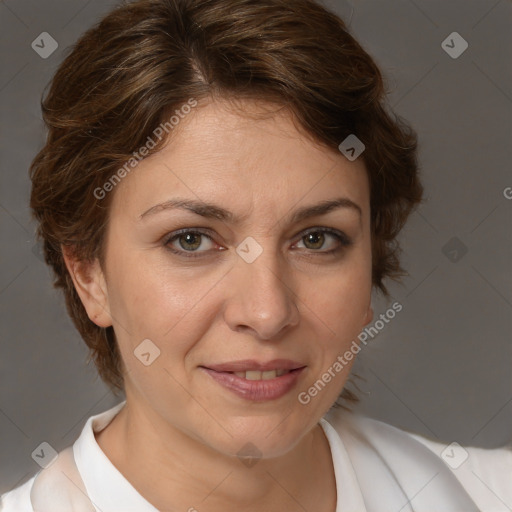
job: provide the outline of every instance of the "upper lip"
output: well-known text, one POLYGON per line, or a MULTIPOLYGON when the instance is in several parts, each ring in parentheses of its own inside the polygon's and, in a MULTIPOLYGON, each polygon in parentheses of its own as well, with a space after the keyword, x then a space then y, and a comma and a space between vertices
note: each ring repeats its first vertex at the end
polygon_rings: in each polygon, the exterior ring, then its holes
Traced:
POLYGON ((232 361, 219 364, 207 365, 209 366, 203 365, 203 367, 219 372, 234 372, 255 370, 256 371, 265 371, 282 369, 287 370, 291 370, 304 367, 304 364, 288 359, 275 359, 267 362, 262 362, 255 360, 244 360, 232 361))

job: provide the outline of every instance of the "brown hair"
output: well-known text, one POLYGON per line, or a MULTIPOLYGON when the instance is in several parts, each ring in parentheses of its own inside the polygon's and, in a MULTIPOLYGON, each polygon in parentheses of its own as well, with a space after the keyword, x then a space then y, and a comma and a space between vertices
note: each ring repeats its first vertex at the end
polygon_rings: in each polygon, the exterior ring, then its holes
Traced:
MULTIPOLYGON (((112 193, 98 200, 96 192, 152 137, 156 128, 192 98, 244 98, 265 100, 290 109, 299 125, 319 143, 334 150, 349 134, 354 134, 366 145, 363 157, 369 176, 370 188, 373 285, 388 295, 383 279, 405 275, 399 261, 399 247, 396 238, 413 208, 420 202, 423 190, 418 178, 416 133, 404 122, 386 109, 383 78, 376 64, 350 34, 342 20, 312 0, 141 0, 120 5, 81 37, 59 67, 42 102, 43 117, 48 129, 47 142, 31 164, 31 207, 38 224, 37 234, 44 241, 44 256, 55 273, 54 287, 63 289, 68 312, 88 347, 102 379, 116 392, 123 387, 121 362, 112 327, 102 329, 89 319, 66 268, 61 246, 69 246, 81 261, 103 260, 105 231, 112 193)), ((163 136, 147 154, 155 153, 166 140, 163 136)), ((347 388, 340 397, 350 400, 357 399, 347 388)))

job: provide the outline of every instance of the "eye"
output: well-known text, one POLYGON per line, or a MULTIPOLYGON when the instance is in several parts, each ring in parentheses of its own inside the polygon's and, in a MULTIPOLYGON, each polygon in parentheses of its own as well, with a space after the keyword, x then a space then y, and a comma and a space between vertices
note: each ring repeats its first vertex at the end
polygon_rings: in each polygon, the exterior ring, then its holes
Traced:
MULTIPOLYGON (((224 250, 214 242, 213 238, 206 232, 196 229, 182 229, 182 230, 174 232, 169 235, 164 243, 166 249, 180 256, 191 258, 195 258, 206 256, 208 252, 215 249, 224 250)), ((321 228, 317 227, 309 229, 294 246, 294 249, 305 249, 319 255, 325 255, 334 254, 341 251, 352 244, 350 238, 342 232, 331 228, 321 228), (304 247, 298 245, 302 243, 304 247)))
POLYGON ((298 243, 303 243, 306 249, 323 254, 331 254, 339 251, 348 246, 353 242, 342 232, 331 228, 313 228, 303 235, 298 243))
POLYGON ((195 257, 195 253, 203 253, 212 249, 214 245, 213 239, 209 235, 204 232, 196 230, 182 230, 172 234, 165 242, 165 246, 170 250, 175 253, 190 257, 195 257))

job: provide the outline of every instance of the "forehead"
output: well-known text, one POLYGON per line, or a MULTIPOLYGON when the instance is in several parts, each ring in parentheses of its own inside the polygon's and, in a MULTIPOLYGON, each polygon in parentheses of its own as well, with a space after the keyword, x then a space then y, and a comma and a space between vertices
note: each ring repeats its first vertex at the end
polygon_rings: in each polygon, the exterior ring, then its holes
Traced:
POLYGON ((114 213, 138 216, 156 204, 178 197, 221 204, 233 211, 242 213, 252 211, 278 214, 284 208, 289 209, 303 201, 308 203, 346 195, 364 209, 370 201, 366 170, 362 157, 350 163, 340 152, 321 146, 299 127, 289 112, 282 109, 277 112, 272 105, 245 100, 234 109, 230 103, 218 101, 199 106, 180 120, 163 149, 139 163, 118 185, 112 207, 114 213))

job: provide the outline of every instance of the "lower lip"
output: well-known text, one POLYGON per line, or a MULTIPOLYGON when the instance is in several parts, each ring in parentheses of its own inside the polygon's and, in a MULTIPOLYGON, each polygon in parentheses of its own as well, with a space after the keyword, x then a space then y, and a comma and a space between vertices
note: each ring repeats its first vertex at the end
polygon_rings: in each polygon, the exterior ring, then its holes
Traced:
POLYGON ((253 401, 265 401, 277 399, 283 396, 290 391, 296 384, 301 374, 305 367, 293 370, 281 376, 266 380, 248 380, 232 373, 224 372, 218 372, 204 367, 200 367, 217 382, 240 397, 253 401))

